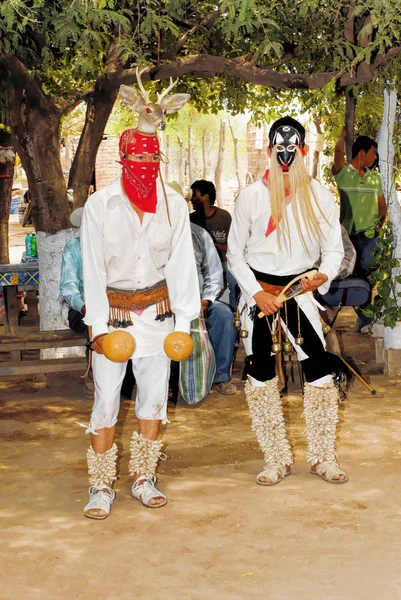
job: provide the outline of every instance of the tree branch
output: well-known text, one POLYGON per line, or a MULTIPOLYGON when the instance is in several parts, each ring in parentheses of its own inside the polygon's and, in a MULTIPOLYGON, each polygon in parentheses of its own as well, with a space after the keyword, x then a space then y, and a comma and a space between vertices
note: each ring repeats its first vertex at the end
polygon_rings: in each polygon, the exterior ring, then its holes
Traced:
POLYGON ((361 62, 356 69, 356 73, 352 75, 348 73, 342 74, 339 80, 340 85, 344 86, 367 83, 372 80, 375 72, 377 70, 384 64, 391 60, 401 53, 401 46, 398 46, 391 49, 386 53, 381 53, 377 55, 372 63, 361 62))
MULTIPOLYGON (((348 9, 347 18, 344 25, 344 36, 347 41, 351 44, 355 44, 354 22, 355 20, 355 4, 353 1, 348 9)), ((347 52, 348 58, 352 59, 354 55, 353 51, 348 47, 347 52)))
MULTIPOLYGON (((82 102, 87 103, 93 99, 93 96, 100 80, 98 79, 95 84, 95 88, 92 87, 83 92, 74 95, 60 106, 60 111, 63 115, 77 106, 82 102)), ((106 69, 106 73, 114 73, 123 68, 119 56, 119 47, 120 43, 118 37, 110 46, 108 50, 108 55, 106 69)))
POLYGON ((367 48, 370 43, 371 43, 372 39, 373 32, 372 27, 368 27, 372 21, 372 16, 370 13, 366 18, 363 25, 361 32, 359 35, 358 41, 358 45, 362 48, 367 48), (365 28, 365 31, 362 35, 362 33, 365 28))
MULTIPOLYGON (((56 106, 43 91, 37 80, 30 75, 26 66, 13 54, 5 53, 0 57, 0 64, 7 71, 9 79, 14 82, 14 87, 24 92, 24 96, 31 99, 31 102, 36 106, 39 111, 45 112, 58 118, 60 114, 56 106)), ((23 111, 13 111, 14 118, 18 115, 19 121, 23 115, 23 111)), ((11 122, 10 125, 16 127, 22 123, 11 122)))
MULTIPOLYGON (((214 76, 239 77, 247 82, 280 89, 284 88, 291 89, 320 89, 334 78, 341 76, 338 72, 321 73, 309 75, 279 72, 269 68, 261 68, 254 65, 242 56, 234 59, 226 59, 216 56, 205 54, 198 54, 180 58, 175 61, 147 69, 142 76, 142 80, 162 80, 189 74, 195 74, 205 78, 214 76)), ((119 72, 101 75, 101 86, 105 89, 118 87, 122 84, 132 84, 136 82, 135 69, 126 69, 119 72)))
POLYGON ((174 46, 173 50, 173 54, 175 57, 186 44, 191 37, 198 32, 201 28, 210 29, 213 25, 216 20, 221 14, 219 9, 212 12, 205 20, 201 21, 195 25, 188 31, 178 40, 174 46))

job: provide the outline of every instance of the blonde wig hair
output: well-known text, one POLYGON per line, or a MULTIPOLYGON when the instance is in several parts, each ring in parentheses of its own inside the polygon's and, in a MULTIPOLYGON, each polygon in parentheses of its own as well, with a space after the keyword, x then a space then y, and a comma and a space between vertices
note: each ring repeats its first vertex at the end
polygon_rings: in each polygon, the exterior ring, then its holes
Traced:
POLYGON ((286 248, 291 249, 291 238, 288 221, 287 205, 291 205, 298 233, 305 251, 309 256, 308 240, 321 239, 322 235, 318 217, 318 212, 327 221, 320 207, 311 184, 311 179, 306 170, 301 149, 296 146, 294 159, 288 170, 288 174, 286 177, 277 158, 277 146, 273 146, 271 157, 271 162, 269 174, 269 186, 272 218, 277 228, 278 245, 281 250, 283 242, 286 248), (289 197, 284 191, 289 188, 289 197))

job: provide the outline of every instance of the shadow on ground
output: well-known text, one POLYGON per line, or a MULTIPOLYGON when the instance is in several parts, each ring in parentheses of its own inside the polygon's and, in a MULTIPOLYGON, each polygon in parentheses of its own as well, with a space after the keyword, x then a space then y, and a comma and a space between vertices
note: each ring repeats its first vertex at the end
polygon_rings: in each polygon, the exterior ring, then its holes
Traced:
POLYGON ((290 382, 288 395, 283 398, 289 434, 296 456, 293 475, 271 489, 255 484, 255 475, 263 464, 250 427, 238 362, 236 374, 240 392, 229 398, 213 393, 195 410, 180 403, 169 408, 170 425, 163 429, 167 458, 159 468, 160 487, 170 497, 167 506, 160 510, 145 509, 130 498, 127 470, 129 441, 136 422, 133 401, 123 400, 116 439, 120 448, 119 479, 116 484, 117 499, 109 519, 100 522, 83 519, 82 510, 87 498, 86 450, 89 440, 74 421, 88 422, 91 406, 77 374, 52 375, 43 390, 1 382, 1 457, 2 491, 1 498, 2 546, 0 599, 5 600, 23 599, 60 600, 106 598, 110 600, 152 599, 271 600, 304 599, 313 600, 399 600, 401 596, 401 575, 396 566, 400 552, 401 511, 399 493, 401 445, 399 381, 384 378, 374 361, 373 339, 354 333, 352 313, 345 311, 338 323, 345 355, 353 359, 378 392, 374 397, 358 382, 354 383, 345 402, 340 406, 339 457, 351 480, 344 486, 329 485, 308 474, 303 434, 302 399, 298 381, 290 382))

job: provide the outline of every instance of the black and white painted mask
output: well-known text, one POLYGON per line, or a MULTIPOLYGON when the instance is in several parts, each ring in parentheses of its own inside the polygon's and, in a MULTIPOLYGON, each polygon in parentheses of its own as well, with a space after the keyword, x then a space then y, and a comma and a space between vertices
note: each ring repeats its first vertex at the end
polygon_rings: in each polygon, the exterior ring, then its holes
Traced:
POLYGON ((273 145, 277 146, 277 157, 282 167, 283 171, 287 171, 289 167, 292 163, 295 157, 296 146, 300 146, 301 142, 300 135, 293 127, 286 125, 276 130, 273 141, 273 145))
POLYGON ((269 133, 270 148, 277 147, 277 159, 284 172, 288 171, 290 166, 294 160, 296 153, 296 145, 302 149, 304 148, 305 130, 302 125, 290 117, 284 117, 274 123, 269 133))

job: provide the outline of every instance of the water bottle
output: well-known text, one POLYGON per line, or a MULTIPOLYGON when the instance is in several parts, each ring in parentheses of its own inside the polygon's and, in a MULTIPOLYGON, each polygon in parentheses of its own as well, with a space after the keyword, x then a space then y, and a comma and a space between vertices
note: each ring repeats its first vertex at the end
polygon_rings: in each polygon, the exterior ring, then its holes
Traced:
POLYGON ((32 256, 32 238, 30 233, 29 232, 26 234, 25 241, 25 254, 27 258, 32 256))
POLYGON ((33 257, 37 257, 37 239, 35 234, 33 232, 31 239, 31 256, 33 257))

